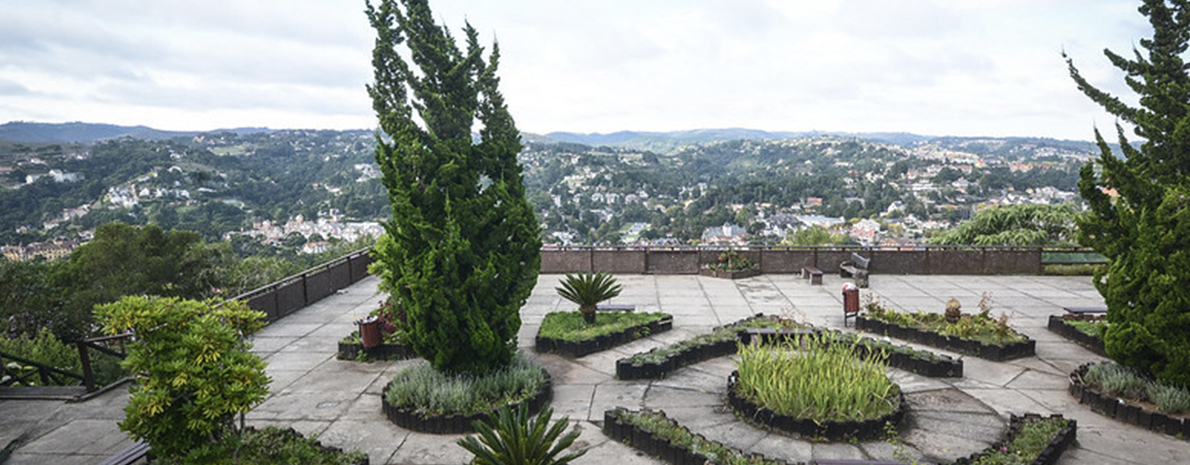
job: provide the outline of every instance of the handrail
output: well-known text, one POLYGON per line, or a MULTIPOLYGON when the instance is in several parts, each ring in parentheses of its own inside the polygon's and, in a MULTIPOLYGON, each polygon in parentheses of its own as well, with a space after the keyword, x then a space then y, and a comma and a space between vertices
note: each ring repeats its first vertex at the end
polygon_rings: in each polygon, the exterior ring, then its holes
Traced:
POLYGON ((0 385, 9 386, 19 383, 24 384, 26 380, 35 374, 38 375, 42 383, 46 385, 50 385, 51 381, 57 385, 67 385, 61 377, 73 378, 83 382, 84 376, 70 372, 38 362, 4 352, 0 352, 0 359, 8 359, 13 360, 24 365, 38 368, 35 372, 28 373, 21 375, 12 375, 10 379, 0 382, 0 385))
POLYGON ((348 262, 352 259, 368 253, 371 248, 363 248, 307 269, 293 275, 285 277, 273 282, 243 293, 227 300, 248 300, 256 296, 277 288, 283 285, 307 278, 311 275, 316 274, 337 265, 348 262))
POLYGON ((89 350, 94 349, 106 354, 114 356, 122 360, 127 356, 124 352, 116 351, 100 345, 97 343, 129 339, 133 337, 133 333, 129 333, 85 339, 76 342, 82 368, 84 385, 88 394, 98 390, 95 381, 90 358, 89 350))

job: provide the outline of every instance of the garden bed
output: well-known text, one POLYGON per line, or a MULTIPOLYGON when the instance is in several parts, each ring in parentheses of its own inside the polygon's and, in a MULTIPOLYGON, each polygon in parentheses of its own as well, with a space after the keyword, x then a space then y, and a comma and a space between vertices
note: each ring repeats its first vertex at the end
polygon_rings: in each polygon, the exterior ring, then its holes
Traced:
POLYGON ((896 395, 897 406, 891 413, 867 420, 837 421, 794 417, 780 414, 759 406, 743 396, 737 394, 738 372, 733 372, 729 379, 727 394, 727 404, 739 416, 747 421, 755 422, 774 429, 808 438, 821 438, 829 441, 881 439, 886 435, 886 425, 900 425, 908 409, 902 393, 898 391, 896 395))
POLYGON ((884 350, 885 354, 884 361, 891 367, 914 373, 923 376, 935 378, 963 376, 963 361, 949 356, 916 349, 903 345, 897 345, 887 342, 836 331, 831 331, 832 343, 851 344, 853 340, 858 339, 856 346, 857 352, 860 356, 866 356, 884 350))
POLYGON ((755 268, 740 270, 724 270, 708 268, 703 268, 699 270, 699 275, 725 279, 740 279, 752 277, 762 274, 761 270, 759 268, 755 268))
POLYGON ((1094 363, 1089 363, 1081 366, 1071 373, 1068 391, 1079 403, 1086 404, 1095 412, 1125 423, 1135 425, 1147 430, 1182 438, 1190 438, 1190 419, 1183 415, 1169 415, 1153 408, 1152 404, 1143 403, 1106 394, 1087 383, 1084 379, 1088 371, 1094 363))
POLYGON ((1051 315, 1049 318, 1047 328, 1051 331, 1082 346, 1087 349, 1103 357, 1107 357, 1103 340, 1096 335, 1089 334, 1079 329, 1074 324, 1070 324, 1069 320, 1088 321, 1094 321, 1090 318, 1064 315, 1051 315))
POLYGON ((990 447, 968 457, 960 458, 955 461, 955 465, 967 465, 987 463, 1027 463, 1031 465, 1055 465, 1061 456, 1076 438, 1077 428, 1076 420, 1064 419, 1061 414, 1045 417, 1035 414, 1027 414, 1020 416, 1012 414, 1009 427, 1004 436, 990 447), (1048 429, 1030 431, 1030 424, 1039 424, 1051 421, 1065 422, 1063 426, 1054 425, 1048 429), (1035 457, 1029 462, 1008 461, 1009 457, 1031 456, 1035 453, 1035 457))
POLYGON ((576 358, 615 347, 650 335, 672 330, 673 316, 663 313, 599 312, 596 316, 596 324, 583 329, 588 333, 597 333, 600 326, 612 327, 604 322, 626 317, 643 318, 644 322, 631 325, 622 329, 592 336, 576 331, 568 331, 573 337, 552 337, 542 334, 550 318, 555 315, 559 318, 582 318, 577 312, 554 312, 547 315, 535 340, 535 350, 540 353, 549 352, 572 358, 576 358))
POLYGON ((670 372, 679 368, 711 359, 736 353, 739 337, 738 332, 747 328, 780 327, 785 324, 779 319, 758 314, 722 327, 716 328, 709 334, 700 335, 690 339, 666 346, 660 347, 625 358, 616 361, 616 377, 622 380, 641 379, 662 379, 670 372))
POLYGON ((1034 355, 1036 342, 1022 335, 1023 341, 1011 342, 1000 344, 991 344, 973 339, 968 339, 910 326, 906 326, 860 315, 856 319, 856 328, 862 330, 910 341, 943 349, 971 355, 994 361, 1005 361, 1034 355))
POLYGON ((385 343, 375 347, 367 349, 363 347, 362 343, 356 342, 346 342, 346 339, 338 343, 337 359, 341 360, 358 361, 387 360, 399 360, 417 357, 418 356, 409 345, 385 343))
MULTIPOLYGON (((415 409, 394 406, 389 401, 387 394, 395 381, 390 381, 382 392, 382 413, 393 423, 400 427, 415 431, 436 434, 460 434, 469 433, 474 431, 472 423, 478 420, 487 420, 490 413, 497 411, 499 406, 486 411, 467 415, 454 414, 446 415, 427 415, 418 413, 415 409)), ((509 404, 509 406, 527 406, 531 414, 536 413, 552 399, 552 379, 546 371, 542 369, 546 379, 544 386, 534 396, 520 403, 509 404)))
MULTIPOLYGON (((629 411, 621 407, 606 411, 602 430, 604 434, 616 441, 624 442, 646 454, 675 465, 703 465, 707 463, 725 463, 753 465, 793 465, 786 461, 770 459, 758 454, 749 454, 730 448, 692 432, 666 416, 663 411, 629 411)), ((805 462, 797 462, 797 465, 805 465, 805 462)))

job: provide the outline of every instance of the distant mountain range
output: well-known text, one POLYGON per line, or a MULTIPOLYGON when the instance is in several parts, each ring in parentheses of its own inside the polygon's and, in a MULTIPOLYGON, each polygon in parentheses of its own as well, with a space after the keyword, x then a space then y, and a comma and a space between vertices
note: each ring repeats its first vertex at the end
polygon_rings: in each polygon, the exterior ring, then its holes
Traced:
POLYGON ((92 143, 97 141, 125 137, 146 140, 164 140, 179 137, 191 137, 198 134, 210 132, 233 132, 239 134, 245 134, 272 131, 267 128, 240 128, 212 131, 166 131, 143 126, 120 126, 116 125, 78 122, 60 123, 43 123, 16 121, 0 125, 0 140, 17 143, 35 143, 39 142, 66 143, 92 143))
MULTIPOLYGON (((1039 144, 1077 150, 1094 151, 1094 144, 1088 141, 1064 141, 1040 138, 927 136, 908 133, 854 133, 811 131, 807 132, 774 132, 742 128, 726 128, 661 132, 623 131, 604 134, 600 133, 553 132, 542 135, 523 132, 523 140, 528 143, 573 143, 596 147, 603 146, 668 153, 686 146, 720 141, 741 140, 776 140, 831 136, 836 137, 851 137, 881 143, 904 146, 933 142, 950 145, 967 145, 987 141, 1039 144)), ((16 121, 0 125, 0 141, 12 143, 92 143, 97 141, 125 137, 146 140, 164 140, 179 137, 192 137, 198 134, 228 132, 239 134, 267 133, 276 131, 268 128, 238 128, 209 131, 166 131, 143 126, 123 126, 107 124, 74 122, 66 123, 41 123, 16 121)))

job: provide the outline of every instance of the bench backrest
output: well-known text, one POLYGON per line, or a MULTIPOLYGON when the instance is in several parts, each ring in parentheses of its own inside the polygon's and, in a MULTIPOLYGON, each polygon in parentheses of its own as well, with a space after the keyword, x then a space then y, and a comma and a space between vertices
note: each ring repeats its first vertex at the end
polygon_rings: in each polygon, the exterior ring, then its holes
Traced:
POLYGON ((851 255, 851 261, 858 267, 866 270, 869 269, 869 265, 870 259, 865 258, 857 253, 853 252, 851 255))

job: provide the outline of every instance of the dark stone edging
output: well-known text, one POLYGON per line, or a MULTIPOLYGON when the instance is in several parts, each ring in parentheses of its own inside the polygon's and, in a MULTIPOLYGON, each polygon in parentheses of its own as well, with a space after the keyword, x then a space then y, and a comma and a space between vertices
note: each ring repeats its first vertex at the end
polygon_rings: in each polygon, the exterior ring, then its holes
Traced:
POLYGON ((893 412, 874 419, 858 421, 818 421, 808 418, 800 418, 779 414, 759 406, 736 393, 738 378, 738 371, 733 371, 728 381, 727 404, 736 413, 743 418, 782 431, 799 435, 803 437, 824 438, 830 441, 838 441, 854 439, 861 440, 878 439, 884 437, 886 424, 900 425, 907 412, 907 403, 902 392, 898 389, 897 399, 898 405, 893 412))
POLYGON ((710 268, 700 268, 699 275, 725 279, 740 279, 752 277, 762 274, 762 272, 759 267, 755 267, 743 270, 718 270, 710 268))
MULTIPOLYGON (((646 454, 675 465, 704 465, 711 462, 707 457, 697 454, 684 446, 673 443, 669 439, 655 435, 626 422, 621 422, 614 409, 605 411, 604 422, 602 429, 603 434, 614 440, 627 443, 632 447, 646 454)), ((722 444, 710 440, 700 434, 693 434, 689 429, 666 417, 675 428, 682 430, 709 443, 722 444)), ((750 454, 757 459, 762 458, 778 465, 806 465, 804 461, 795 464, 781 460, 764 457, 759 454, 750 454)), ((664 417, 664 411, 658 412, 664 417)))
POLYGON ((1092 352, 1104 357, 1108 357, 1105 348, 1103 340, 1095 336, 1089 335, 1066 323, 1066 319, 1061 315, 1050 315, 1048 320, 1047 329, 1059 335, 1076 343, 1092 352))
POLYGON ((889 323, 884 321, 860 315, 856 317, 856 329, 887 335, 894 338, 907 340, 943 349, 963 353, 994 361, 1005 361, 1034 355, 1036 342, 1031 339, 1021 342, 1016 342, 1003 345, 992 345, 973 340, 944 335, 931 331, 889 323))
POLYGON ((622 345, 645 336, 640 335, 641 329, 647 329, 650 335, 672 330, 673 316, 664 313, 662 319, 653 321, 646 324, 633 326, 619 332, 600 336, 595 338, 578 341, 568 341, 539 336, 535 337, 535 350, 539 353, 550 352, 570 358, 576 358, 622 345))
MULTIPOLYGON (((1073 419, 1067 419, 1067 425, 1056 433, 1030 465, 1055 465, 1061 456, 1076 438, 1077 430, 1077 422, 1073 419)), ((953 463, 957 465, 968 465, 978 463, 979 459, 988 454, 1010 444, 1020 431, 1026 421, 1033 421, 1054 418, 1063 418, 1061 414, 1044 417, 1037 414, 1027 413, 1022 416, 1012 415, 1008 429, 1001 439, 988 448, 964 458, 960 458, 953 463)))
POLYGON ((1190 419, 1175 418, 1161 412, 1147 409, 1140 405, 1132 403, 1127 400, 1103 394, 1082 380, 1092 363, 1087 363, 1079 367, 1069 375, 1070 383, 1068 391, 1079 403, 1086 404, 1095 412, 1125 423, 1137 426, 1150 431, 1177 437, 1190 438, 1190 419))
MULTIPOLYGON (((400 427, 415 431, 434 434, 462 434, 474 432, 472 423, 477 420, 487 420, 491 412, 485 412, 469 415, 454 415, 425 417, 417 414, 414 410, 391 405, 387 399, 387 393, 392 383, 391 380, 385 387, 381 394, 382 406, 382 412, 388 420, 400 427)), ((510 406, 527 405, 531 414, 538 413, 552 398, 552 378, 543 367, 542 372, 546 374, 546 383, 541 390, 533 397, 519 404, 510 404, 510 406)))
POLYGON ((414 358, 418 356, 409 345, 395 344, 383 344, 366 350, 361 343, 346 343, 340 342, 338 345, 337 359, 342 360, 353 361, 357 360, 357 354, 362 351, 369 357, 373 359, 388 360, 397 360, 410 358, 414 358))
MULTIPOLYGON (((914 373, 922 376, 934 378, 957 377, 963 377, 963 361, 939 354, 934 354, 938 359, 929 359, 920 357, 912 353, 897 351, 893 350, 886 353, 885 362, 891 367, 914 373)), ((880 349, 861 343, 855 345, 859 356, 865 357, 880 349)))

